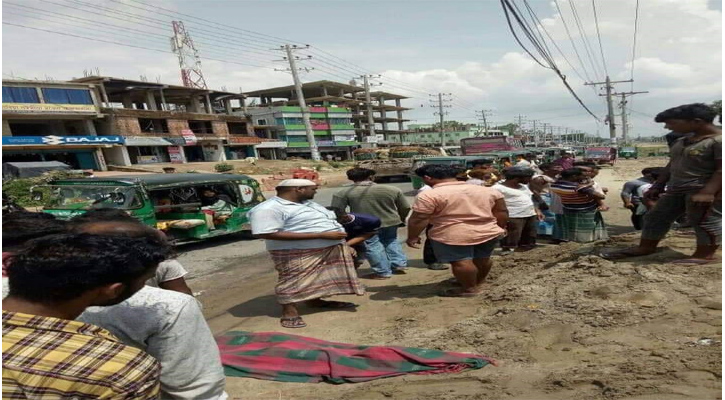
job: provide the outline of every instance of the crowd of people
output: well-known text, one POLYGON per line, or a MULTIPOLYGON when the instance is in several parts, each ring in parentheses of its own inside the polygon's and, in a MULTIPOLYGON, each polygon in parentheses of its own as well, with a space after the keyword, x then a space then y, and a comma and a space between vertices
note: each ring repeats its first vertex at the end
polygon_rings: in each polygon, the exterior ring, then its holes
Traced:
MULTIPOLYGON (((218 347, 184 276, 186 272, 164 235, 118 209, 91 210, 68 221, 57 220, 51 214, 16 211, 3 217, 3 398, 23 399, 42 398, 226 399, 225 380, 218 347)), ((439 294, 446 297, 472 297, 480 294, 493 265, 492 255, 531 250, 543 236, 552 242, 590 242, 608 237, 601 214, 610 208, 605 202, 608 189, 597 183, 598 166, 564 154, 559 160, 537 166, 536 160, 524 157, 499 171, 488 164, 475 165, 469 172, 450 165, 425 164, 414 172, 426 183, 411 205, 399 188, 373 183, 374 171, 357 167, 346 172, 353 185, 339 190, 328 208, 313 201, 318 184, 304 179, 285 179, 276 188, 276 195, 253 208, 248 214, 254 235, 264 240, 279 277, 274 291, 282 309, 280 323, 285 329, 306 327, 298 305, 327 309, 351 309, 355 303, 323 299, 335 295, 364 295, 363 279, 387 280, 408 272, 408 259, 397 236, 399 228, 407 226, 406 246, 423 250, 423 259, 430 269, 452 269, 454 287, 439 294), (373 273, 359 276, 358 269, 366 259, 373 273)), ((610 260, 654 253, 674 221, 683 216, 695 232, 698 247, 691 257, 673 262, 700 264, 713 261, 721 240, 721 129, 713 124, 715 113, 706 105, 694 104, 666 110, 655 118, 678 136, 671 144, 670 162, 663 168, 645 168, 640 178, 625 184, 620 196, 624 207, 632 211, 632 225, 643 232, 639 247, 601 254, 610 260)), ((220 208, 226 200, 211 189, 205 194, 209 207, 220 208)))

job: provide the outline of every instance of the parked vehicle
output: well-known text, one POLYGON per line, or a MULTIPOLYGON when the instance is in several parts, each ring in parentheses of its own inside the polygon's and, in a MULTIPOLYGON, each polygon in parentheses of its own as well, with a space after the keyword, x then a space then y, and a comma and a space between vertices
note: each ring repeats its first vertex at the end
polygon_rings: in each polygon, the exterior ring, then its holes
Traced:
POLYGON ((371 169, 376 172, 374 179, 377 181, 387 180, 396 177, 403 177, 407 178, 411 167, 413 164, 412 158, 393 158, 389 159, 375 159, 359 161, 355 163, 356 167, 371 169))
POLYGON ((490 157, 478 156, 451 156, 447 157, 438 157, 416 158, 413 161, 412 169, 409 172, 413 188, 417 190, 424 186, 423 180, 414 173, 416 169, 428 164, 456 165, 466 169, 471 169, 473 165, 479 163, 490 164, 494 162, 490 157))
POLYGON ((521 140, 505 136, 489 136, 487 137, 481 137, 465 138, 460 140, 460 146, 462 151, 462 155, 467 156, 479 155, 499 151, 507 151, 524 149, 521 140))
POLYGON ((35 200, 41 200, 47 196, 44 212, 53 214, 60 219, 68 219, 92 209, 113 208, 124 210, 145 224, 162 230, 176 243, 196 241, 251 229, 246 214, 254 206, 265 200, 257 181, 247 175, 223 174, 149 174, 145 175, 127 175, 101 178, 67 179, 54 181, 47 185, 37 186, 31 189, 35 200), (223 203, 224 208, 211 207, 203 193, 212 190, 223 203))
POLYGON ((598 164, 605 164, 614 165, 617 158, 617 147, 593 147, 585 149, 584 161, 594 162, 598 164))
POLYGON ((526 150, 520 149, 519 150, 501 151, 491 152, 482 154, 481 156, 491 159, 494 166, 500 170, 502 169, 516 164, 517 156, 529 154, 534 153, 530 150, 526 150))
POLYGON ((619 157, 622 158, 629 159, 631 158, 638 159, 638 149, 635 147, 624 147, 619 150, 619 157))

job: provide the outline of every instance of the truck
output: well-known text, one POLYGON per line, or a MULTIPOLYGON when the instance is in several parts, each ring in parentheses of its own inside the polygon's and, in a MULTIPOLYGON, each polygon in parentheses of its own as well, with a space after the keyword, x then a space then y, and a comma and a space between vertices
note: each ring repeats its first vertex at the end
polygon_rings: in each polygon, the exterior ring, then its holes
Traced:
POLYGON ((460 144, 462 155, 466 156, 475 155, 480 155, 491 152, 502 151, 519 150, 525 148, 520 140, 505 136, 489 136, 485 137, 474 137, 461 139, 460 144))
POLYGON ((400 178, 407 179, 411 168, 413 164, 413 157, 430 157, 440 155, 440 150, 428 149, 420 147, 401 146, 389 149, 378 149, 374 151, 361 151, 357 150, 354 152, 356 160, 355 167, 373 169, 376 173, 374 178, 376 182, 387 181, 393 178, 400 178))
POLYGON ((584 161, 594 162, 598 164, 608 164, 613 166, 617 158, 617 147, 592 147, 585 149, 584 155, 584 161))

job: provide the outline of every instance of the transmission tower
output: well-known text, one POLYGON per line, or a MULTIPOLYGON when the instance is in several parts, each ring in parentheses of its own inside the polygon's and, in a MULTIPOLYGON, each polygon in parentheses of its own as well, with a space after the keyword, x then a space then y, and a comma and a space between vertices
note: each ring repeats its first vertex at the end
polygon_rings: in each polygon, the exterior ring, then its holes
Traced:
POLYGON ((172 51, 178 56, 183 86, 201 89, 208 89, 202 70, 201 61, 198 52, 194 45, 190 35, 185 29, 183 22, 179 21, 172 21, 174 35, 171 40, 172 51))

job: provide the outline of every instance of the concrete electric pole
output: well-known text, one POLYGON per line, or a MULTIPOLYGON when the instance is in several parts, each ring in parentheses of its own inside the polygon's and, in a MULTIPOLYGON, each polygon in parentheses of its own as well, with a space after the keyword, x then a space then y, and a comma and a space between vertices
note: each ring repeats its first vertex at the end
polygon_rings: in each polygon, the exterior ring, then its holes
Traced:
POLYGON ((621 95, 621 100, 619 104, 621 109, 622 131, 622 142, 627 144, 628 140, 628 130, 627 113, 626 106, 627 102, 626 97, 637 94, 648 93, 648 91, 641 91, 637 92, 631 92, 615 93, 612 95, 621 95))
POLYGON ((610 135, 610 139, 614 142, 616 142, 616 125, 614 121, 614 109, 612 96, 613 94, 613 84, 618 83, 626 83, 633 82, 632 80, 616 81, 611 81, 607 75, 605 82, 589 82, 584 85, 605 85, 605 89, 606 93, 604 95, 600 94, 600 96, 607 96, 607 101, 608 113, 607 122, 609 126, 610 135))
MULTIPOLYGON (((298 46, 286 44, 281 48, 287 53, 286 59, 290 66, 288 70, 282 70, 291 72, 294 82, 297 99, 300 106, 307 139, 310 146, 311 158, 315 161, 320 161, 321 159, 319 148, 315 139, 313 129, 310 120, 310 114, 304 96, 302 84, 298 75, 298 69, 296 65, 296 61, 301 59, 293 54, 293 50, 299 50, 309 48, 309 46, 298 48, 298 46)), ((307 56, 307 60, 311 58, 311 56, 307 56)), ((304 70, 308 71, 311 69, 306 69, 304 70)))
MULTIPOLYGON (((361 78, 363 78, 364 84, 366 104, 367 111, 368 129, 368 134, 371 139, 369 140, 375 140, 376 137, 374 120, 372 100, 371 97, 371 91, 370 89, 373 84, 369 83, 371 78, 379 78, 381 75, 362 75, 361 78)), ((376 144, 373 145, 376 146, 376 144)))
POLYGON ((480 111, 476 111, 477 116, 481 121, 483 125, 484 133, 483 131, 483 136, 487 136, 488 134, 488 129, 489 125, 487 120, 487 116, 489 116, 491 111, 492 110, 487 110, 485 109, 480 111))
MULTIPOLYGON (((452 105, 446 105, 445 102, 449 102, 452 100, 449 98, 444 98, 444 96, 452 96, 452 93, 438 93, 437 98, 438 98, 437 102, 432 100, 431 101, 431 106, 439 109, 433 115, 438 115, 440 119, 439 121, 440 125, 439 127, 440 137, 440 143, 442 147, 446 145, 445 137, 444 120, 444 115, 447 115, 449 113, 442 110, 445 108, 450 108, 452 105)), ((434 97, 437 95, 429 95, 434 97)))

